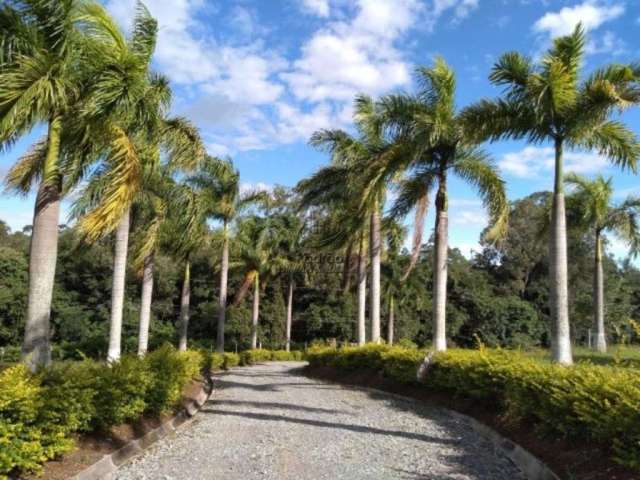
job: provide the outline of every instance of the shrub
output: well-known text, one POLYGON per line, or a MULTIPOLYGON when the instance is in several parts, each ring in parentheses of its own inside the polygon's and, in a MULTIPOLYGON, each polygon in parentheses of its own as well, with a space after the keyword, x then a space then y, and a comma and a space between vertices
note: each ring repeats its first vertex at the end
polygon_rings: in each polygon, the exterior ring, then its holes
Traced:
POLYGON ((184 362, 186 376, 190 379, 197 379, 201 378, 201 374, 206 370, 207 356, 202 352, 194 350, 181 351, 176 352, 176 353, 180 361, 184 362))
POLYGON ((146 397, 149 390, 156 387, 152 379, 152 373, 147 363, 134 356, 123 356, 120 360, 109 366, 105 365, 96 366, 94 373, 95 377, 95 389, 98 393, 95 398, 94 405, 97 412, 92 420, 92 426, 98 429, 107 429, 112 426, 137 419, 144 412, 147 405, 146 397))
MULTIPOLYGON (((633 468, 640 469, 640 382, 636 369, 619 366, 601 366, 584 363, 569 367, 560 366, 514 351, 481 349, 479 350, 451 350, 436 354, 425 381, 427 388, 449 392, 489 404, 513 421, 525 420, 533 423, 542 433, 611 445, 618 461, 633 468)), ((343 370, 364 369, 382 373, 387 377, 403 383, 414 383, 417 369, 426 352, 414 349, 368 345, 360 348, 348 347, 339 349, 323 347, 310 349, 306 354, 311 366, 333 366, 343 370)))
POLYGON ((247 350, 240 353, 240 365, 253 365, 257 363, 271 360, 271 351, 263 349, 254 349, 250 350, 247 350))
POLYGON ((144 362, 148 367, 151 375, 151 383, 145 396, 146 410, 151 413, 162 413, 170 410, 176 406, 181 398, 183 390, 189 381, 198 373, 203 362, 199 353, 193 352, 187 355, 183 352, 176 351, 174 347, 168 343, 158 349, 146 355, 144 362))
POLYGON ((223 355, 223 367, 226 371, 227 370, 240 364, 240 357, 238 354, 234 353, 226 353, 226 351, 223 355))
POLYGON ((275 350, 271 352, 271 361, 297 361, 302 360, 302 352, 298 351, 275 350))
POLYGON ((209 357, 208 362, 208 368, 210 372, 218 371, 224 368, 225 359, 224 354, 213 352, 208 354, 209 357))
POLYGON ((7 369, 0 373, 0 478, 17 468, 27 471, 36 471, 40 469, 40 464, 55 454, 66 450, 70 447, 64 438, 61 442, 48 443, 43 437, 42 431, 38 423, 38 413, 42 406, 41 388, 38 382, 30 375, 24 366, 19 365, 7 369))

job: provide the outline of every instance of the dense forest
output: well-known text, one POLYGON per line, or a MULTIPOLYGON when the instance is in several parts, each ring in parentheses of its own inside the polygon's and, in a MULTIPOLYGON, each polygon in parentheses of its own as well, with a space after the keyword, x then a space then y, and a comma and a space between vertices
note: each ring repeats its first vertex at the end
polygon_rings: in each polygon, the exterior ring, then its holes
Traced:
MULTIPOLYGON (((495 347, 545 346, 549 344, 547 239, 540 233, 541 224, 530 219, 545 217, 549 194, 542 191, 511 203, 510 226, 506 239, 498 245, 485 244, 469 259, 455 249, 450 250, 449 294, 447 335, 456 345, 471 346, 480 341, 495 347)), ((54 355, 77 358, 81 355, 104 358, 107 349, 113 261, 113 238, 107 238, 91 246, 82 243, 74 228, 60 225, 60 252, 54 292, 52 315, 54 355)), ((323 237, 323 215, 319 215, 303 229, 296 257, 300 267, 294 273, 292 344, 297 348, 319 339, 335 339, 339 342, 356 342, 356 263, 353 248, 323 248, 318 240, 323 237)), ((382 263, 382 336, 387 339, 390 298, 395 297, 394 340, 428 346, 431 340, 432 242, 423 243, 417 264, 404 282, 399 281, 412 257, 405 245, 406 228, 385 221, 382 263)), ((18 355, 26 312, 29 234, 30 227, 12 233, 3 222, 0 229, 0 346, 16 346, 4 355, 18 355)), ((215 345, 220 262, 220 229, 211 228, 204 243, 192 257, 190 340, 208 349, 215 345)), ((609 338, 613 343, 634 340, 630 320, 640 318, 640 270, 630 261, 618 263, 609 254, 605 258, 605 287, 606 322, 609 338)), ((593 322, 593 236, 574 229, 570 234, 570 304, 574 341, 586 345, 593 322)), ((151 347, 177 341, 183 269, 182 263, 165 252, 157 255, 150 336, 151 347)), ((275 268, 287 254, 281 244, 269 249, 267 263, 272 266, 263 273, 258 342, 268 349, 284 347, 288 280, 292 273, 275 268)), ((265 209, 255 210, 233 226, 230 257, 229 296, 233 299, 242 286, 246 266, 245 223, 264 219, 265 209)), ((250 347, 252 293, 229 305, 226 328, 227 348, 241 350, 250 347)), ((127 278, 123 326, 123 350, 135 351, 137 345, 141 281, 131 261, 127 278)), ((295 215, 295 197, 289 189, 277 188, 268 208, 271 220, 295 215)))

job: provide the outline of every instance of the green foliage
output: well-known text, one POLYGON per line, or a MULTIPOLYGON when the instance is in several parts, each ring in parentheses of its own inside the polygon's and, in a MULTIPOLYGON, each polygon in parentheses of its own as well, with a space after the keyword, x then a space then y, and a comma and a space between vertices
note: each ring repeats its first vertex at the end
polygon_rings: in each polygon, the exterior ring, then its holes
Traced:
POLYGON ((145 410, 147 404, 145 400, 147 393, 152 385, 151 372, 147 363, 132 355, 125 355, 117 362, 109 366, 97 366, 94 373, 95 377, 94 387, 99 394, 95 397, 96 416, 92 419, 92 426, 99 429, 107 429, 114 425, 137 419, 145 410))
POLYGON ((208 369, 212 372, 220 370, 224 368, 225 360, 224 354, 217 353, 216 351, 212 353, 208 353, 208 369))
POLYGON ((345 370, 366 370, 383 373, 385 377, 404 383, 412 383, 416 381, 416 374, 418 366, 425 356, 425 352, 421 350, 399 346, 378 345, 373 343, 360 347, 346 347, 342 348, 316 347, 310 349, 305 356, 311 366, 330 366, 345 370))
POLYGON ((254 349, 250 350, 247 350, 240 353, 240 365, 254 365, 254 364, 271 360, 272 352, 268 350, 262 349, 254 349))
POLYGON ((199 352, 178 352, 171 345, 167 344, 147 355, 142 362, 147 365, 150 373, 151 382, 144 398, 147 412, 158 414, 171 410, 178 404, 185 386, 200 373, 203 363, 203 358, 199 352))
MULTIPOLYGON (((640 468, 640 381, 636 369, 618 366, 598 366, 586 362, 570 367, 558 366, 539 356, 504 350, 490 350, 483 347, 479 350, 451 350, 436 354, 427 373, 425 387, 484 402, 497 409, 513 421, 525 421, 533 423, 542 434, 585 440, 612 446, 618 461, 633 468, 640 468)), ((365 370, 382 373, 386 377, 402 383, 416 383, 416 371, 427 352, 421 350, 370 344, 363 347, 332 348, 328 347, 314 347, 308 351, 307 358, 311 366, 330 366, 345 370, 365 370)))
POLYGON ((515 420, 524 419, 532 422, 546 433, 578 439, 587 439, 604 444, 612 444, 618 460, 629 466, 640 467, 640 413, 637 406, 640 401, 640 382, 634 369, 597 366, 584 363, 568 368, 539 361, 516 352, 496 351, 467 351, 459 350, 436 354, 434 366, 429 371, 426 384, 431 388, 443 390, 501 406, 509 417, 515 420))
POLYGON ((205 366, 205 357, 198 351, 177 352, 172 346, 165 346, 142 358, 124 355, 120 361, 110 365, 100 364, 90 360, 58 363, 36 374, 29 373, 24 365, 18 365, 0 371, 0 478, 13 472, 39 471, 42 463, 70 450, 73 446, 72 433, 107 429, 120 423, 137 420, 144 412, 155 413, 165 412, 176 406, 185 387, 190 380, 199 376, 205 366))
POLYGON ((225 352, 223 355, 223 367, 226 371, 227 370, 240 364, 240 355, 239 355, 235 353, 231 353, 225 352))

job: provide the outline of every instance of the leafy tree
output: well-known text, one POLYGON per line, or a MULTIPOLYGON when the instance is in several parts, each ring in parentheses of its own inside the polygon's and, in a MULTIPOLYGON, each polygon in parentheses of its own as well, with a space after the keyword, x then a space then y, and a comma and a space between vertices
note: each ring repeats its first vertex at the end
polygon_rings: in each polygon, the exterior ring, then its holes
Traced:
POLYGON ((496 63, 490 76, 492 83, 506 88, 505 96, 496 100, 482 100, 464 111, 463 118, 470 131, 475 132, 480 139, 525 138, 532 143, 552 142, 555 150, 554 187, 552 206, 550 265, 551 298, 550 303, 553 327, 552 346, 554 361, 565 364, 572 364, 570 336, 566 220, 563 181, 563 152, 566 147, 594 149, 620 167, 635 171, 640 148, 636 135, 619 120, 610 120, 614 110, 623 109, 638 103, 640 95, 636 86, 639 72, 637 66, 614 64, 600 68, 585 80, 581 81, 581 68, 586 42, 584 28, 579 24, 572 34, 557 38, 538 66, 534 65, 530 59, 515 52, 506 53, 496 63))

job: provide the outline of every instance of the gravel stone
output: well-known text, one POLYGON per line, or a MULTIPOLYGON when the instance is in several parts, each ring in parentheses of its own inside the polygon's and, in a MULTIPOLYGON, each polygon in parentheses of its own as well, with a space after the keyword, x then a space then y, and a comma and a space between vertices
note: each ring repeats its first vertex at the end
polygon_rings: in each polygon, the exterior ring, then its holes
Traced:
POLYGON ((189 426, 161 440, 143 454, 121 468, 114 477, 120 480, 168 479, 214 480, 359 479, 472 480, 520 480, 525 478, 516 466, 462 420, 453 417, 446 410, 391 396, 322 382, 305 377, 295 370, 305 364, 300 362, 282 362, 239 368, 214 379, 214 394, 189 426))

